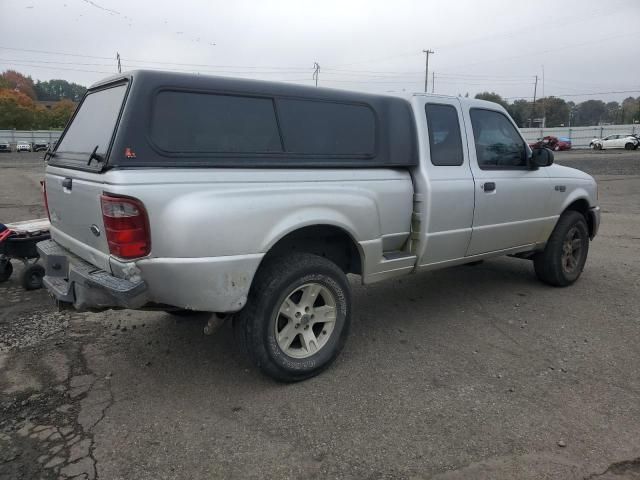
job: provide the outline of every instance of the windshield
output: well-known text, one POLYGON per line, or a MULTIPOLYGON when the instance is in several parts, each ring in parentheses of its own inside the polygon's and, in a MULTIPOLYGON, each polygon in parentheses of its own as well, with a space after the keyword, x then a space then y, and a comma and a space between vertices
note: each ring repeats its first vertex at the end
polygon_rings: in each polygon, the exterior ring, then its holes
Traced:
POLYGON ((57 147, 56 152, 57 159, 64 158, 64 164, 74 160, 86 164, 93 151, 99 155, 104 156, 108 150, 127 88, 126 83, 92 92, 86 96, 74 118, 57 147))

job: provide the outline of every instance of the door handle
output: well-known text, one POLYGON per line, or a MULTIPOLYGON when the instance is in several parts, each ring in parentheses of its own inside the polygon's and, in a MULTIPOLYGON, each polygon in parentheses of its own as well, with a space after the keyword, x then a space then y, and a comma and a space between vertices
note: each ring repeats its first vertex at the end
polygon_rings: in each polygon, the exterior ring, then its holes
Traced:
POLYGON ((485 182, 482 186, 483 190, 486 192, 490 192, 495 191, 496 187, 496 186, 495 182, 485 182))
POLYGON ((71 190, 72 188, 72 178, 68 178, 68 177, 62 180, 62 187, 65 189, 71 190))

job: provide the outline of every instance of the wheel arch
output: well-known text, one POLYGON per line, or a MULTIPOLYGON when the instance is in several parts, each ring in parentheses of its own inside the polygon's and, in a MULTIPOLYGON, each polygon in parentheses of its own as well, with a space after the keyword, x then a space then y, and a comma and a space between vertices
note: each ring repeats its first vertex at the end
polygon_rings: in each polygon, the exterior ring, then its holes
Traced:
POLYGON ((594 219, 590 212, 590 205, 587 199, 583 197, 581 197, 574 200, 568 205, 567 205, 563 211, 563 213, 569 211, 575 211, 583 215, 587 224, 590 238, 593 238, 595 230, 595 224, 594 219))
POLYGON ((302 252, 315 254, 331 260, 346 273, 363 274, 364 252, 352 233, 342 226, 329 223, 319 223, 296 227, 284 232, 271 242, 260 264, 259 268, 269 259, 293 252, 302 252))

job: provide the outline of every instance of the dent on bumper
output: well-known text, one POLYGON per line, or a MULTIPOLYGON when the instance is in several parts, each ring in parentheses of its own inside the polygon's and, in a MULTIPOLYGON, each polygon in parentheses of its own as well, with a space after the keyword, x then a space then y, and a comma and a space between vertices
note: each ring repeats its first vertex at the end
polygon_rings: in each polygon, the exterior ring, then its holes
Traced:
POLYGON ((52 240, 48 240, 37 244, 37 248, 45 267, 44 285, 58 302, 71 303, 78 310, 96 310, 108 308, 139 308, 149 302, 146 282, 141 280, 132 281, 116 277, 105 271, 99 269, 71 253, 52 240))
POLYGON ((136 265, 141 272, 140 276, 147 282, 151 301, 168 304, 187 309, 216 312, 236 312, 243 308, 246 303, 250 287, 254 276, 264 255, 260 254, 246 254, 248 255, 196 258, 154 258, 137 261, 136 265))

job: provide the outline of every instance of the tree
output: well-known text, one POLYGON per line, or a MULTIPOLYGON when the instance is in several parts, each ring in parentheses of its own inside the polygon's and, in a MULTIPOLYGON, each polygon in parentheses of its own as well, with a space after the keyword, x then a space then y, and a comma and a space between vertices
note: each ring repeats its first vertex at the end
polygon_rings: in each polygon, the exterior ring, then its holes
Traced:
POLYGON ((519 127, 524 127, 528 126, 529 118, 531 118, 532 112, 532 103, 528 101, 523 99, 518 99, 520 100, 515 100, 512 104, 508 105, 507 109, 510 115, 519 127))
POLYGON ((546 97, 540 99, 540 105, 542 112, 542 114, 545 118, 545 126, 550 127, 555 127, 568 124, 570 110, 566 102, 562 99, 555 97, 546 97))
POLYGON ((605 108, 606 108, 605 121, 612 123, 618 123, 619 119, 620 113, 621 108, 619 102, 614 101, 606 103, 605 108))
POLYGON ((4 79, 4 83, 11 89, 18 91, 26 95, 30 98, 34 100, 37 98, 34 87, 33 79, 13 70, 8 70, 2 73, 2 78, 4 79))
POLYGON ((576 125, 583 126, 598 125, 606 116, 606 106, 604 102, 600 100, 588 100, 577 105, 576 112, 576 125))
POLYGON ((33 128, 36 117, 37 110, 35 104, 32 99, 22 92, 11 89, 2 89, 0 92, 0 129, 29 129, 33 128))
POLYGON ((76 102, 80 101, 86 90, 86 88, 76 83, 70 83, 65 80, 57 80, 41 81, 37 81, 34 87, 38 100, 56 101, 64 99, 68 99, 76 102))
POLYGON ((49 128, 53 128, 60 129, 64 128, 67 122, 73 113, 76 107, 74 103, 70 100, 64 99, 59 102, 50 110, 49 115, 49 128))
POLYGON ((489 101, 500 104, 502 106, 506 109, 508 108, 508 103, 498 94, 494 92, 482 92, 475 95, 475 98, 478 99, 489 101))
POLYGON ((628 97, 623 100, 621 107, 620 118, 620 123, 626 124, 631 123, 636 119, 640 119, 640 97, 636 99, 632 97, 628 97))

